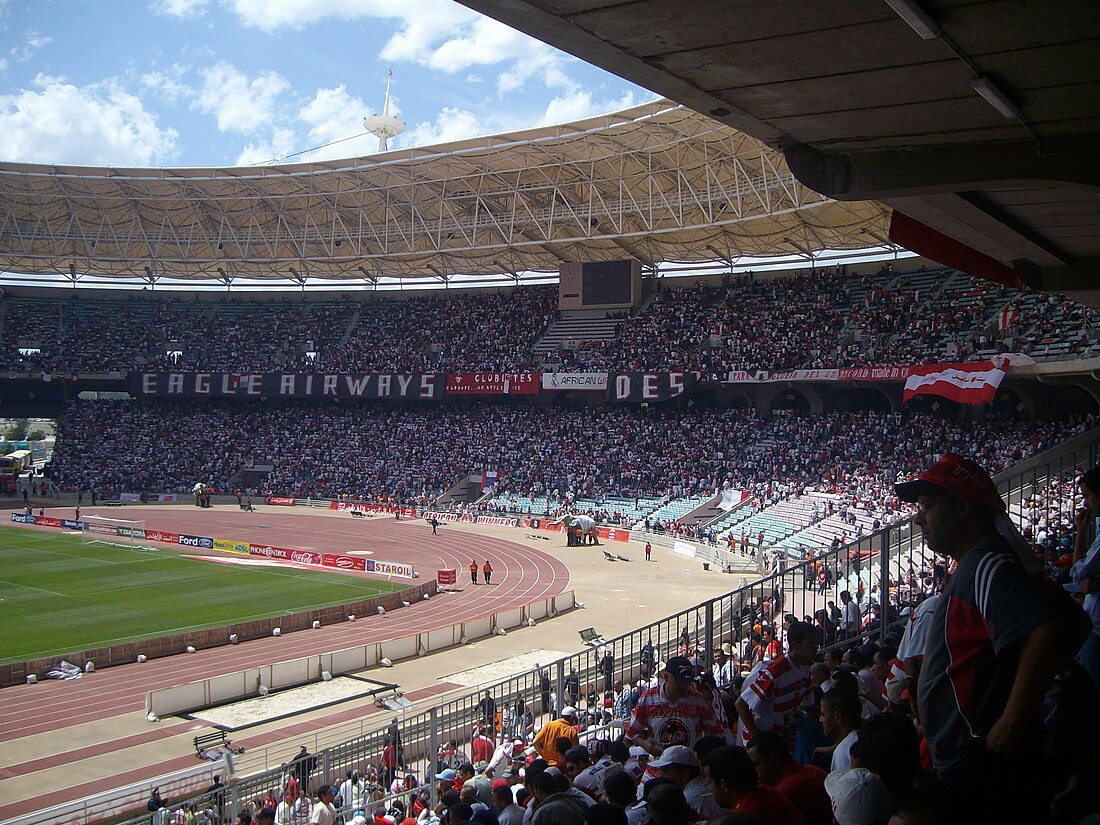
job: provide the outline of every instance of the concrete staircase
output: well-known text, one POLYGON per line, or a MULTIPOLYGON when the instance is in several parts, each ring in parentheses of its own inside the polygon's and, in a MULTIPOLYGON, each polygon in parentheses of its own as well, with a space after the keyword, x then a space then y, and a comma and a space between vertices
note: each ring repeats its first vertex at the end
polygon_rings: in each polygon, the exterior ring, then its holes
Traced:
POLYGON ((587 341, 609 341, 615 338, 624 319, 620 318, 608 319, 605 311, 579 310, 562 311, 558 319, 552 322, 541 337, 532 348, 535 354, 545 359, 553 357, 561 348, 564 342, 575 341, 580 345, 587 341))

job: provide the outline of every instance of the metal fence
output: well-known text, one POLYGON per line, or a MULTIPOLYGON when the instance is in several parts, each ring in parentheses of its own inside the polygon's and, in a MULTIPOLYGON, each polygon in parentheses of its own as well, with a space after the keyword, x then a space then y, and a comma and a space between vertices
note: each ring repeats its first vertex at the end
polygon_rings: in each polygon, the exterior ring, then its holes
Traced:
MULTIPOLYGON (((729 643, 737 653, 744 653, 757 624, 779 622, 785 613, 810 620, 839 606, 843 590, 857 600, 864 616, 874 614, 868 627, 831 643, 844 644, 860 637, 875 637, 882 643, 899 630, 900 616, 931 592, 941 565, 923 545, 918 527, 909 516, 835 551, 819 550, 814 558, 799 562, 780 561, 780 571, 720 596, 563 658, 440 703, 426 711, 402 710, 393 715, 403 749, 403 768, 423 780, 437 773, 436 754, 450 739, 467 748, 474 726, 485 720, 493 726, 495 741, 519 733, 527 742, 544 717, 570 703, 582 713, 602 711, 604 694, 618 682, 631 683, 651 677, 661 661, 691 648, 707 663, 722 644, 729 643), (532 713, 517 728, 513 708, 532 713), (495 707, 494 719, 484 719, 488 695, 495 707), (651 668, 647 647, 653 649, 651 668)), ((1100 428, 1084 434, 995 478, 1017 524, 1035 534, 1038 527, 1049 533, 1071 527, 1076 478, 1083 470, 1096 465, 1100 451, 1100 428)), ((379 726, 315 753, 319 764, 309 779, 311 791, 323 783, 339 785, 349 771, 378 766, 391 722, 388 716, 379 726)), ((223 822, 232 822, 245 805, 278 791, 287 768, 281 766, 242 776, 224 790, 223 822)), ((172 810, 208 805, 210 798, 202 795, 174 803, 172 810)), ((125 822, 149 823, 149 813, 125 822)), ((284 757, 289 761, 296 755, 291 749, 284 757)))

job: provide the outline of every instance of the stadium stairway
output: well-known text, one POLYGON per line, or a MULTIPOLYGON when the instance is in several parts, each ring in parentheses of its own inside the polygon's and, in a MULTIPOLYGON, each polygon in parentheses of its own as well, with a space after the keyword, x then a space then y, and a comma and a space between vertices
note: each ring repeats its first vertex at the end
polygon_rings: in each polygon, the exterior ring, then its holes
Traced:
POLYGON ((806 549, 827 550, 835 538, 840 538, 843 544, 863 535, 869 535, 873 530, 874 515, 858 508, 849 508, 848 513, 855 516, 856 525, 846 521, 838 514, 834 514, 812 524, 778 542, 777 547, 786 550, 793 558, 801 558, 801 551, 806 549))
POLYGON ((759 511, 738 525, 736 530, 725 530, 719 537, 724 538, 731 533, 739 534, 743 530, 751 541, 755 545, 760 532, 764 532, 764 545, 772 546, 809 525, 813 517, 813 499, 809 496, 799 496, 775 503, 759 511))
POLYGON ((574 341, 580 344, 586 341, 609 341, 615 339, 623 319, 619 318, 608 319, 605 311, 577 310, 561 312, 558 318, 551 323, 531 349, 535 354, 544 358, 552 356, 560 350, 565 342, 574 341))
POLYGON ((360 316, 361 308, 360 304, 356 303, 347 324, 340 337, 337 343, 337 350, 340 351, 345 348, 353 332, 358 324, 360 316))
MULTIPOLYGON (((711 520, 714 516, 713 510, 716 510, 716 504, 721 500, 721 496, 690 496, 690 497, 674 499, 651 513, 647 517, 651 523, 669 521, 679 521, 692 524, 711 520)), ((635 530, 644 527, 645 517, 634 524, 635 530)))

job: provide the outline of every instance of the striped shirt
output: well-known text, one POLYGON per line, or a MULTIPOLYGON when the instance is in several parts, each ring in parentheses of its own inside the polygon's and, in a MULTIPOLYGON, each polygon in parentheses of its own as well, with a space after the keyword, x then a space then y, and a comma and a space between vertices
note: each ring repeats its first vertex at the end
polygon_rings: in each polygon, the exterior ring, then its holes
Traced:
MULTIPOLYGON (((752 712, 754 723, 759 731, 774 730, 792 743, 794 738, 794 724, 795 716, 811 691, 810 666, 797 666, 788 654, 766 663, 749 676, 745 683, 741 696, 752 712)), ((738 723, 739 743, 746 746, 750 737, 743 723, 738 723)))

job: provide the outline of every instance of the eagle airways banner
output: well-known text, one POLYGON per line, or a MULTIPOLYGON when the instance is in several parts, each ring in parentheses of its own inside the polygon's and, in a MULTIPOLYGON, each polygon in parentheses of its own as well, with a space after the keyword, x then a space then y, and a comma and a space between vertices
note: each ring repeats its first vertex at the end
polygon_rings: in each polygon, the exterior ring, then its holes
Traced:
POLYGON ((903 403, 918 395, 934 395, 947 398, 958 403, 969 404, 991 403, 1006 373, 989 362, 977 362, 968 364, 940 365, 913 368, 904 386, 903 403))
POLYGON ((132 373, 131 378, 132 393, 138 397, 200 397, 329 398, 373 400, 439 400, 443 395, 445 376, 438 374, 402 374, 380 373, 344 374, 291 374, 277 373, 255 374, 201 373, 132 373))

